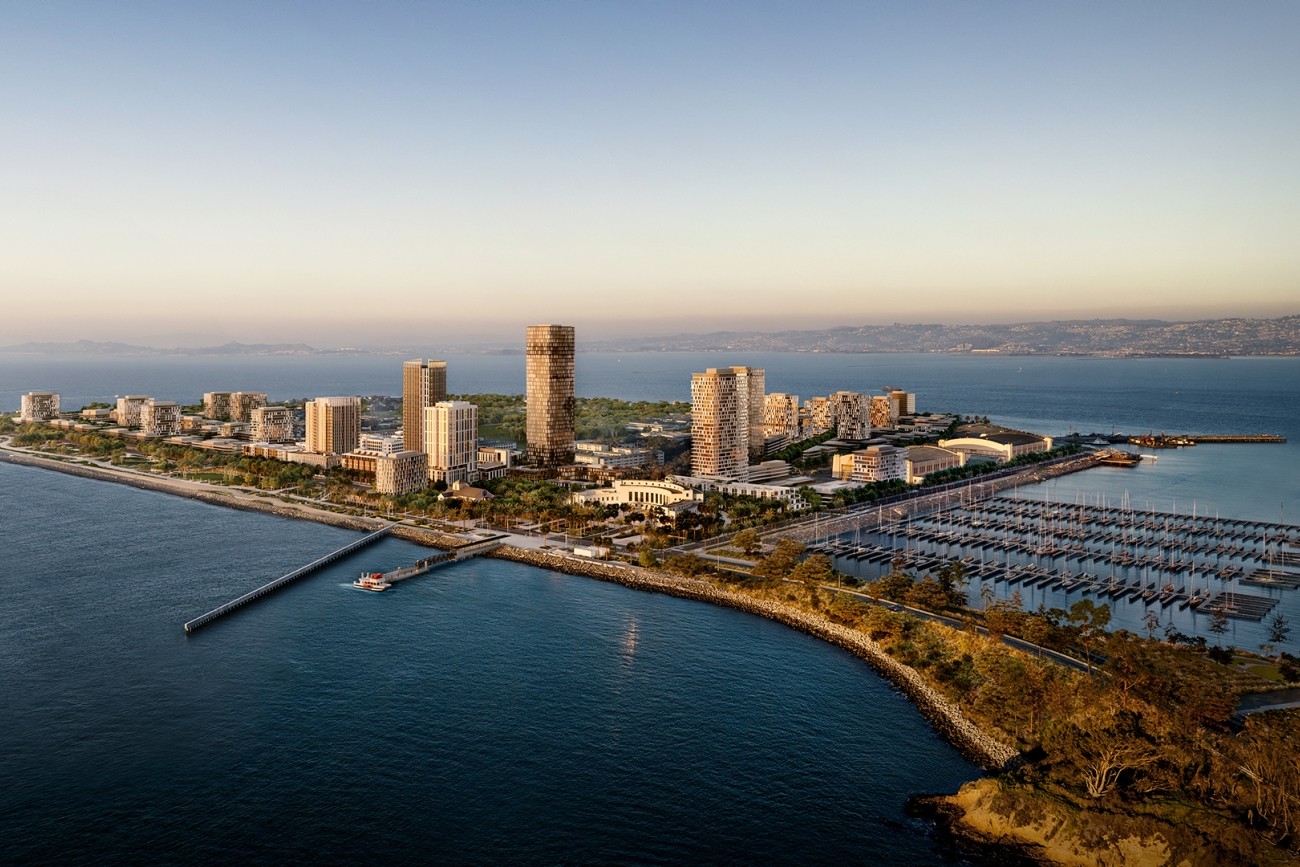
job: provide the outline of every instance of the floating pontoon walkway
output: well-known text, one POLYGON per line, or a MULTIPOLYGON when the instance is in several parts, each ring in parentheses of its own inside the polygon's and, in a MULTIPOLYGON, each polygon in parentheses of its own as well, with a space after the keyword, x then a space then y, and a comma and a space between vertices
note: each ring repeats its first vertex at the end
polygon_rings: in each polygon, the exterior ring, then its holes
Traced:
POLYGON ((371 544, 388 535, 397 524, 391 524, 354 541, 333 552, 274 580, 184 624, 185 632, 190 633, 251 602, 261 598, 300 578, 341 559, 371 544))

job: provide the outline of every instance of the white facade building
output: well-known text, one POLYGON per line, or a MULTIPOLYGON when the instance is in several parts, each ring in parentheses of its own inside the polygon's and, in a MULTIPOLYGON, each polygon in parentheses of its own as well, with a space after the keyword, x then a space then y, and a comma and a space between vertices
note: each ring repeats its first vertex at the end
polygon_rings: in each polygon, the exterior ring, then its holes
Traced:
POLYGON ((21 395, 20 417, 22 421, 27 422, 47 421, 58 417, 60 410, 60 397, 57 393, 40 391, 32 391, 21 395))
POLYGON ((887 445, 876 445, 844 455, 836 455, 833 459, 833 475, 840 480, 866 483, 896 479, 905 481, 907 477, 906 457, 907 453, 905 449, 887 445))
POLYGON ((424 423, 428 476, 430 481, 443 481, 449 485, 454 481, 473 482, 478 478, 478 406, 465 401, 442 401, 426 409, 424 423))

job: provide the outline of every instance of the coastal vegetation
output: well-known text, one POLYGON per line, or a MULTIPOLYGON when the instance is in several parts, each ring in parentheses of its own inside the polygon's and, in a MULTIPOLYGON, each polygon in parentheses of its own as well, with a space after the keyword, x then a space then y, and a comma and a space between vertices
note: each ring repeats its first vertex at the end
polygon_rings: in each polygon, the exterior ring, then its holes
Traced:
MULTIPOLYGON (((626 437, 628 423, 652 419, 683 417, 690 412, 690 404, 686 402, 662 401, 627 401, 610 398, 575 398, 575 434, 578 439, 616 443, 626 437)), ((489 394, 452 395, 452 399, 469 401, 479 407, 479 433, 484 439, 511 440, 521 444, 526 443, 526 401, 524 395, 489 394)))
MULTIPOLYGON (((669 557, 662 568, 679 576, 708 580, 730 590, 799 607, 866 634, 893 658, 910 667, 979 726, 1017 749, 1021 757, 996 775, 998 796, 981 799, 981 810, 1006 810, 1002 826, 1031 825, 1030 813, 1081 831, 1100 823, 1112 829, 1109 835, 1082 834, 1083 862, 1116 863, 1114 844, 1128 833, 1163 840, 1174 863, 1284 863, 1300 841, 1300 757, 1292 747, 1300 736, 1300 711, 1277 711, 1233 719, 1239 696, 1277 685, 1249 670, 1264 659, 1237 651, 1222 662, 1202 645, 1106 631, 1109 609, 1086 600, 1069 608, 1025 612, 1013 601, 986 605, 985 611, 966 610, 962 567, 955 562, 923 576, 896 569, 858 594, 832 586, 828 562, 820 555, 803 556, 799 543, 781 538, 758 560, 749 574, 721 571, 692 554, 669 557), (1005 645, 1001 636, 1014 635, 1079 660, 1075 667, 1005 645), (878 598, 945 615, 940 621, 877 603, 878 598)), ((739 534, 734 546, 753 550, 752 540, 739 534)), ((943 801, 949 809, 972 798, 943 801)))

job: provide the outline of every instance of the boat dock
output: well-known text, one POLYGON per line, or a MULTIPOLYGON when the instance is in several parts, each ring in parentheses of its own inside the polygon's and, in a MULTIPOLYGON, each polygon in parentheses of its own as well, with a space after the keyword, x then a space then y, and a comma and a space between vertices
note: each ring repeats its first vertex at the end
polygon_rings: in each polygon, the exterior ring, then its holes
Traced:
POLYGON ((425 574, 436 567, 469 559, 498 547, 503 544, 504 535, 445 551, 422 559, 410 566, 401 567, 385 573, 363 573, 362 577, 353 583, 353 587, 373 591, 382 591, 388 589, 397 582, 425 574))
POLYGON ((1276 523, 998 497, 988 501, 893 523, 848 539, 842 536, 812 545, 813 549, 850 563, 859 577, 876 577, 897 566, 913 573, 932 572, 956 559, 964 565, 969 579, 1017 588, 1037 588, 1204 613, 1220 611, 1230 617, 1259 621, 1269 614, 1282 593, 1300 588, 1300 526, 1276 523), (1244 592, 1246 588, 1265 588, 1271 595, 1244 592))
POLYGON ((212 622, 303 577, 343 558, 389 535, 397 524, 391 524, 348 544, 343 547, 307 564, 196 618, 184 624, 185 633, 191 633, 212 622))

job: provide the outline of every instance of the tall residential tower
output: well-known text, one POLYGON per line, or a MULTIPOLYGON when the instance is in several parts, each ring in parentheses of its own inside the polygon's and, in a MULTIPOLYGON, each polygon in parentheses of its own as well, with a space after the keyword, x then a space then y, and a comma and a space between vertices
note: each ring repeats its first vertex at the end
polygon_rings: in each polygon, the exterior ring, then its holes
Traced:
POLYGON ((691 381, 692 415, 692 475, 743 479, 747 473, 749 445, 748 406, 748 380, 737 375, 737 368, 711 368, 702 373, 693 373, 691 381))
POLYGON ((526 329, 526 377, 527 451, 529 460, 543 467, 553 467, 572 462, 575 436, 575 400, 574 381, 575 334, 573 326, 553 325, 533 325, 526 329))
POLYGON ((424 422, 426 409, 447 398, 447 365, 445 361, 414 359, 403 364, 403 430, 405 449, 415 451, 425 450, 424 422))
POLYGON ((359 443, 361 406, 360 397, 320 397, 306 403, 306 432, 307 450, 319 454, 343 454, 355 450, 359 443))

